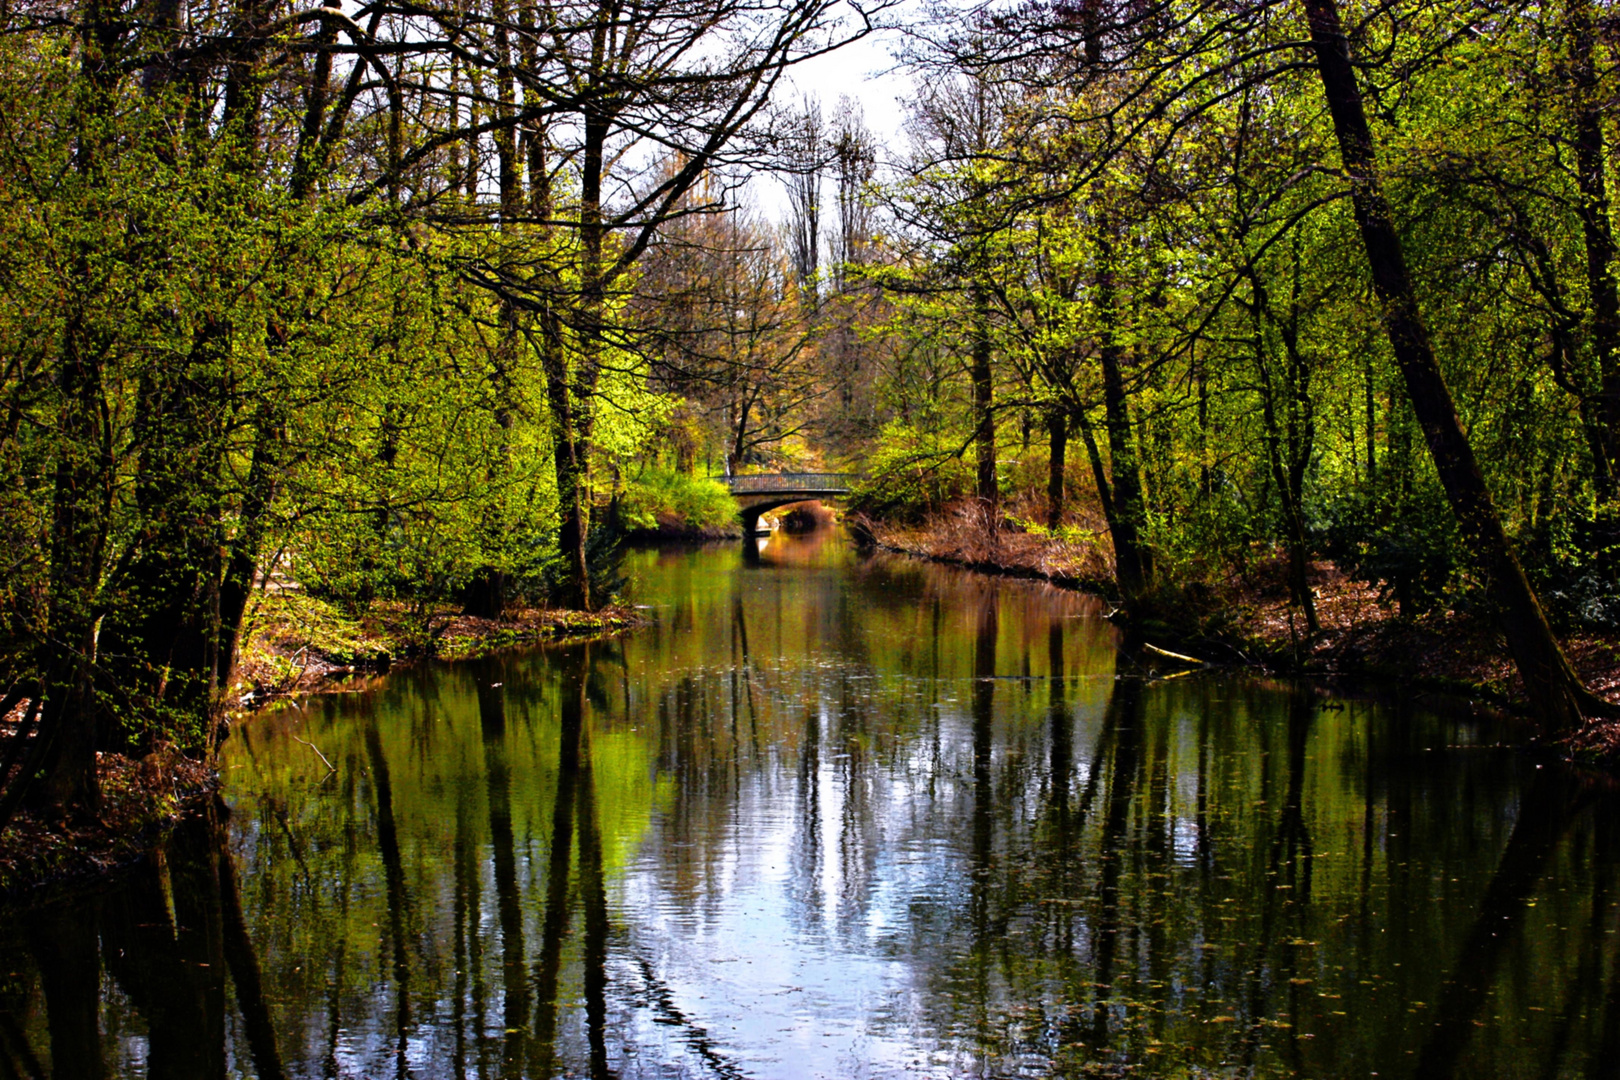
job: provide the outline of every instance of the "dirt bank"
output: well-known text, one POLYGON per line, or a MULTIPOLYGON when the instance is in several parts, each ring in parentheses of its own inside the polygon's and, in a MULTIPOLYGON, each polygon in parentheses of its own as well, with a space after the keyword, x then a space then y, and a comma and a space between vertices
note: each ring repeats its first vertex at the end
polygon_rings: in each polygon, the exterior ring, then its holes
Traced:
MULTIPOLYGON (((334 607, 295 591, 266 594, 254 614, 230 697, 229 720, 240 720, 271 701, 285 695, 361 689, 383 672, 420 658, 464 659, 535 642, 594 638, 635 628, 645 621, 632 608, 614 607, 591 613, 553 610, 521 610, 502 620, 481 619, 442 609, 425 616, 402 605, 376 604, 361 618, 348 618, 334 607)), ((44 819, 24 811, 17 814, 0 833, 0 904, 34 903, 95 882, 109 873, 141 860, 175 825, 216 793, 220 781, 212 765, 164 748, 138 760, 115 754, 97 755, 103 807, 94 823, 44 819)), ((25 701, 0 722, 0 746, 4 745, 30 704, 25 701)))
POLYGON ((464 660, 501 649, 547 641, 582 640, 622 632, 640 626, 645 620, 632 608, 620 605, 589 612, 549 609, 519 609, 498 620, 469 616, 447 607, 425 613, 397 603, 375 603, 361 616, 349 617, 334 606, 296 591, 266 595, 250 624, 251 637, 244 648, 228 698, 236 711, 256 709, 272 699, 292 694, 359 688, 360 682, 408 662, 424 659, 464 660))
POLYGON ((166 833, 217 791, 219 779, 211 764, 192 760, 166 748, 138 760, 115 754, 98 754, 102 809, 95 822, 47 821, 25 812, 18 813, 0 834, 0 902, 9 905, 47 898, 100 879, 110 873, 140 861, 166 833))
POLYGON ((1071 538, 1054 538, 1031 533, 987 529, 971 503, 944 512, 921 524, 899 525, 857 516, 849 522, 856 537, 866 536, 882 548, 931 560, 955 564, 984 572, 1047 580, 1059 585, 1105 595, 1113 591, 1112 554, 1105 540, 1084 533, 1071 538))
MULTIPOLYGON (((1166 591, 1116 616, 1130 638, 1214 664, 1234 664, 1283 675, 1362 676, 1389 679, 1407 686, 1456 694, 1496 708, 1526 711, 1524 690, 1495 620, 1480 610, 1443 610, 1407 618, 1374 586, 1349 578, 1330 562, 1312 563, 1308 579, 1316 599, 1320 631, 1309 633, 1299 606, 1291 604, 1282 554, 1262 551, 1242 570, 1166 591)), ((921 525, 899 526, 869 520, 859 524, 883 548, 988 572, 1042 578, 1059 585, 1107 595, 1114 594, 1107 538, 1058 540, 1026 533, 990 534, 967 513, 943 514, 921 525)), ((1577 629, 1561 638, 1572 662, 1590 689, 1620 702, 1620 637, 1577 629)), ((1599 720, 1559 743, 1571 757, 1620 768, 1620 721, 1599 720)))

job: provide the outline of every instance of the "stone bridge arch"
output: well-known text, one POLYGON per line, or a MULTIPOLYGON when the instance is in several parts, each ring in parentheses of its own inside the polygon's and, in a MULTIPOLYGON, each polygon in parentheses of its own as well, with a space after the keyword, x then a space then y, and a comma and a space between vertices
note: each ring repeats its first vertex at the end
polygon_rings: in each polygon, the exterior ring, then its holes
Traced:
POLYGON ((802 501, 834 499, 848 495, 855 475, 840 473, 782 473, 778 474, 757 474, 714 478, 729 488, 739 505, 739 516, 748 534, 752 535, 757 528, 760 516, 768 511, 802 501))

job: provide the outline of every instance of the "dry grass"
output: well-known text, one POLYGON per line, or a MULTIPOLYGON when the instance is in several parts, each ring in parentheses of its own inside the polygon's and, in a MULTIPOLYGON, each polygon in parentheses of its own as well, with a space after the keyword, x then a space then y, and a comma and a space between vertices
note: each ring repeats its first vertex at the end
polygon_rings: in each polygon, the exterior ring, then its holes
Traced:
POLYGON ((241 706, 253 708, 281 695, 339 689, 360 689, 400 662, 422 658, 466 659, 500 649, 556 639, 596 637, 632 628, 645 621, 633 609, 617 606, 591 612, 545 609, 516 610, 499 620, 468 616, 448 606, 424 616, 400 604, 378 602, 358 619, 349 618, 333 606, 297 592, 269 594, 255 616, 228 698, 241 706))
MULTIPOLYGON (((1309 635, 1301 609, 1291 602, 1286 585, 1284 560, 1279 556, 1263 561, 1244 579, 1234 579, 1217 588, 1209 603, 1224 610, 1234 633, 1243 638, 1261 655, 1307 671, 1381 674, 1405 680, 1468 688, 1501 702, 1523 702, 1524 689, 1495 620, 1482 611, 1437 610, 1414 618, 1402 618, 1394 605, 1381 602, 1378 588, 1346 576, 1331 562, 1312 563, 1308 577, 1315 599, 1321 632, 1309 635)), ((1589 688, 1608 695, 1620 688, 1620 639, 1580 630, 1563 638, 1566 652, 1589 688)))
MULTIPOLYGON (((1276 670, 1310 674, 1373 675, 1408 685, 1440 688, 1494 706, 1528 712, 1526 691, 1495 619, 1482 610, 1438 610, 1413 618, 1402 617, 1394 605, 1382 602, 1378 588, 1345 576, 1332 562, 1313 563, 1308 577, 1315 599, 1321 632, 1309 635, 1301 609, 1290 601, 1284 559, 1278 554, 1256 562, 1248 574, 1209 586, 1199 608, 1200 628, 1209 644, 1234 646, 1247 659, 1276 670)), ((1587 688, 1620 704, 1620 637, 1584 629, 1562 635, 1564 651, 1587 688)), ((1566 753, 1608 768, 1620 768, 1620 719, 1599 718, 1558 742, 1566 753)))
POLYGON ((15 816, 0 834, 0 900, 10 901, 48 886, 63 886, 94 878, 137 861, 199 801, 212 795, 218 787, 218 776, 211 764, 187 758, 170 748, 162 748, 138 760, 115 754, 97 754, 102 806, 95 821, 86 823, 50 819, 24 811, 15 816))
POLYGON ((916 527, 866 520, 861 523, 881 546, 915 556, 965 565, 971 568, 1045 579, 1054 583, 1096 590, 1105 589, 1112 579, 1113 552, 1106 531, 1074 529, 1057 536, 992 527, 990 511, 977 501, 967 500, 953 504, 916 527))
MULTIPOLYGON (((1403 618, 1393 604, 1383 603, 1378 587, 1347 577, 1333 562, 1314 562, 1309 572, 1320 628, 1312 635, 1287 586, 1286 560, 1280 551, 1257 551, 1243 571, 1208 578, 1155 597, 1141 625, 1155 641, 1213 660, 1237 660, 1276 672, 1378 676, 1406 684, 1442 688, 1501 706, 1525 707, 1524 688, 1495 620, 1480 611, 1439 610, 1415 618, 1403 618)), ((952 506, 915 527, 868 521, 859 522, 884 548, 988 571, 1044 578, 1062 585, 1108 591, 1112 585, 1112 553, 1105 530, 1062 538, 992 529, 980 504, 968 502, 952 506)), ((1582 630, 1562 638, 1566 653, 1587 687, 1620 703, 1620 637, 1582 630)), ((1620 768, 1620 720, 1598 720, 1563 741, 1568 751, 1588 760, 1620 768)))

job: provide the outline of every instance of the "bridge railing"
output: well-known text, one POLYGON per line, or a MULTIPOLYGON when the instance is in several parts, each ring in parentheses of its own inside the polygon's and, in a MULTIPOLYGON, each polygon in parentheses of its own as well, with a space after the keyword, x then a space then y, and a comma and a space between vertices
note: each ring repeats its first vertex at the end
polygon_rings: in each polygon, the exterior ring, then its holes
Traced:
POLYGON ((724 484, 736 495, 771 494, 781 492, 817 492, 840 493, 847 492, 852 482, 857 479, 857 474, 843 473, 785 473, 771 474, 742 475, 729 477, 717 476, 712 478, 724 484))

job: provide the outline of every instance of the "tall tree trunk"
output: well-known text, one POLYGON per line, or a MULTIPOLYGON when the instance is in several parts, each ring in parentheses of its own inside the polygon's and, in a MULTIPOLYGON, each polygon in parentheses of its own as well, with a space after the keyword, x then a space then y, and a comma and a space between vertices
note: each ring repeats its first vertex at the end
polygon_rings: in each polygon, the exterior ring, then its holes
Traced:
MULTIPOLYGON (((579 300, 574 315, 581 349, 571 382, 574 463, 565 488, 559 490, 559 546, 569 572, 568 603, 588 611, 593 605, 585 547, 588 531, 588 471, 592 429, 594 395, 604 344, 605 289, 603 255, 605 232, 601 204, 606 145, 610 124, 607 116, 595 110, 586 113, 581 165, 581 201, 578 221, 581 249, 579 300)), ((598 31, 599 42, 593 62, 600 68, 605 62, 605 27, 598 31)))
POLYGON ((497 102, 496 117, 499 122, 493 133, 499 173, 498 179, 502 225, 509 229, 522 205, 522 185, 517 131, 513 123, 516 107, 516 97, 513 73, 513 53, 510 40, 512 18, 508 0, 492 0, 492 11, 497 62, 496 75, 497 102))
POLYGON ((1116 583, 1123 598, 1128 600, 1141 594, 1142 584, 1134 547, 1126 547, 1129 553, 1122 559, 1120 555, 1120 544, 1129 544, 1133 530, 1121 520, 1113 486, 1090 419, 1084 408, 1078 408, 1071 414, 1081 434, 1101 507, 1115 551, 1116 583))
MULTIPOLYGON (((473 573, 464 598, 466 613, 496 620, 504 615, 508 601, 509 579, 494 555, 505 544, 511 527, 500 503, 499 488, 511 469, 512 443, 516 417, 516 372, 520 352, 525 346, 521 314, 510 296, 503 292, 499 297, 499 321, 490 377, 495 423, 500 432, 498 448, 489 478, 497 493, 482 525, 486 562, 473 573)), ((492 12, 498 64, 496 115, 500 122, 493 135, 497 157, 502 242, 508 254, 513 254, 525 206, 518 135, 513 123, 516 110, 516 91, 512 72, 513 52, 510 41, 511 14, 506 0, 494 0, 492 12)), ((502 254, 501 277, 514 278, 523 272, 502 254)))
POLYGON ((1613 266, 1616 252, 1611 225, 1604 156, 1603 119, 1593 55, 1593 30, 1589 0, 1568 0, 1567 11, 1577 176, 1581 198, 1579 209, 1587 260, 1587 277, 1592 313, 1592 345, 1600 376, 1608 468, 1597 473, 1603 499, 1614 498, 1614 477, 1620 473, 1620 303, 1613 266))
POLYGON ((281 408, 266 404, 266 414, 259 418, 247 482, 240 504, 238 531, 230 544, 219 591, 219 636, 217 650, 221 667, 221 686, 228 689, 232 684, 241 644, 241 633, 263 553, 270 523, 270 512, 280 488, 282 461, 286 443, 285 417, 281 408))
MULTIPOLYGON (((544 288, 539 316, 541 359, 551 420, 554 472, 558 498, 558 544, 566 569, 563 594, 559 599, 564 606, 582 610, 590 608, 589 573, 584 547, 585 535, 581 492, 583 480, 578 413, 583 404, 575 398, 563 331, 561 282, 549 277, 544 288)), ((540 131, 530 143, 531 209, 541 223, 542 246, 550 250, 554 232, 550 222, 555 211, 545 135, 540 131)))
POLYGON ((1463 430, 1418 309, 1402 246, 1376 168, 1374 145, 1334 0, 1304 0, 1322 83, 1339 142, 1343 164, 1350 178, 1353 205, 1389 340, 1445 492, 1498 610, 1502 628, 1531 703, 1544 727, 1554 732, 1575 727, 1586 714, 1615 709, 1585 689, 1571 668, 1520 565, 1463 430))
MULTIPOLYGON (((988 294, 981 285, 975 284, 970 291, 972 310, 971 375, 975 426, 976 496, 988 507, 995 508, 999 493, 996 474, 996 452, 993 374, 991 365, 990 306, 988 294)), ((990 519, 994 528, 996 519, 993 512, 990 519)))
POLYGON ((227 139, 235 143, 229 147, 238 171, 254 176, 258 169, 262 130, 263 54, 267 38, 266 29, 273 18, 278 4, 277 0, 239 0, 234 15, 233 35, 248 44, 231 64, 225 83, 222 128, 227 139))
POLYGON ((1208 500, 1212 494, 1211 456, 1209 446, 1210 420, 1209 412, 1210 398, 1207 367, 1201 357, 1195 369, 1195 376, 1198 401, 1197 411, 1199 467, 1199 493, 1202 499, 1208 500))
POLYGON ((75 318, 66 329, 60 380, 61 401, 57 433, 59 445, 52 513, 50 588, 48 627, 54 647, 46 673, 38 750, 47 755, 41 762, 31 753, 27 773, 15 782, 28 783, 37 764, 46 768, 46 802, 65 811, 93 812, 99 803, 95 761, 97 720, 93 689, 97 637, 94 610, 104 561, 109 513, 101 491, 111 480, 94 421, 100 403, 102 370, 95 360, 85 355, 88 350, 75 318))
POLYGON ((1368 491, 1375 490, 1377 482, 1377 460, 1376 437, 1377 422, 1376 391, 1372 357, 1372 353, 1369 349, 1366 355, 1364 374, 1364 410, 1366 439, 1365 454, 1367 485, 1368 491))
MULTIPOLYGON (((180 362, 149 362, 141 369, 134 413, 137 466, 133 486, 138 521, 130 566, 116 583, 122 601, 107 614, 99 648, 113 685, 119 686, 121 706, 103 718, 102 741, 109 747, 143 749, 155 730, 197 751, 211 746, 211 721, 220 692, 220 590, 225 502, 222 486, 231 395, 232 323, 222 312, 204 308, 188 331, 183 312, 168 316, 169 330, 191 336, 190 353, 180 362)), ((182 147, 163 135, 179 128, 198 91, 186 61, 180 58, 180 7, 163 3, 156 16, 170 51, 144 72, 145 108, 168 119, 150 146, 156 158, 178 172, 189 169, 182 147)), ((224 164, 251 182, 254 147, 235 138, 257 113, 255 82, 238 67, 228 81, 224 164)), ((250 36, 253 13, 237 13, 238 28, 250 36)), ((206 211, 213 196, 196 195, 206 211)), ((251 45, 241 63, 253 66, 251 45)), ((137 215, 134 228, 143 229, 143 215, 137 215)))
MULTIPOLYGON (((15 781, 24 793, 43 769, 47 805, 78 814, 95 813, 100 801, 95 761, 97 717, 93 689, 97 639, 95 608, 103 571, 112 510, 113 461, 100 424, 104 368, 80 311, 73 312, 64 330, 58 382, 58 409, 49 577, 48 628, 52 645, 46 664, 40 727, 23 772, 15 781)), ((102 129, 117 81, 121 31, 100 0, 90 0, 81 31, 82 52, 80 81, 75 108, 78 131, 74 165, 87 184, 96 185, 101 168, 102 129)), ((75 257, 74 283, 88 287, 95 253, 85 244, 75 257)))
POLYGON ((1077 408, 1073 416, 1082 436, 1101 506, 1112 537, 1115 530, 1116 511, 1106 466, 1101 454, 1090 419, 1083 408, 1077 408))
POLYGON ((133 424, 139 450, 133 488, 139 523, 134 557, 118 584, 125 600, 106 616, 99 650, 124 703, 102 734, 109 747, 143 749, 152 717, 180 722, 163 724, 162 731, 182 742, 181 731, 194 731, 203 737, 193 750, 205 745, 220 687, 221 604, 224 442, 229 384, 225 373, 230 351, 228 322, 210 313, 194 333, 191 354, 182 364, 153 364, 142 375, 133 424))
POLYGON ((1047 410, 1046 421, 1048 430, 1049 458, 1047 493, 1048 500, 1047 527, 1055 531, 1061 526, 1066 509, 1065 489, 1066 467, 1066 456, 1068 437, 1068 419, 1066 411, 1057 405, 1047 410))
POLYGON ((295 201, 303 202, 314 196, 318 178, 324 166, 324 137, 332 76, 332 53, 336 42, 337 26, 333 19, 322 19, 309 79, 309 88, 289 182, 289 193, 295 201))
POLYGON ((559 498, 559 551, 566 563, 566 588, 560 600, 564 606, 582 610, 589 609, 589 576, 584 547, 583 517, 580 504, 582 483, 574 405, 560 319, 554 307, 549 305, 541 314, 542 365, 545 371, 547 400, 552 420, 554 474, 559 498))
MULTIPOLYGON (((278 486, 279 474, 275 451, 283 440, 284 428, 280 422, 264 422, 278 411, 268 404, 256 430, 248 477, 238 509, 239 525, 235 536, 225 543, 216 587, 216 617, 210 651, 215 659, 215 692, 229 689, 234 676, 242 625, 255 581, 269 510, 278 486)), ((256 177, 260 167, 264 79, 263 56, 267 39, 266 30, 279 5, 278 0, 239 0, 235 14, 235 34, 249 43, 231 66, 225 85, 222 127, 227 141, 230 166, 246 180, 256 177)), ((285 344, 278 329, 267 329, 266 344, 274 352, 285 344)))
MULTIPOLYGON (((1307 576, 1308 551, 1302 505, 1304 465, 1308 462, 1308 450, 1303 454, 1297 453, 1293 438, 1289 439, 1289 454, 1285 460, 1284 437, 1276 406, 1277 394, 1266 350, 1262 320, 1268 305, 1266 288, 1257 268, 1251 266, 1250 275, 1254 290, 1253 320, 1254 324, 1254 360, 1262 394, 1262 415, 1268 464, 1282 506, 1289 556, 1289 584, 1294 603, 1302 609, 1309 634, 1320 633, 1320 624, 1307 576)), ((1290 338, 1287 344, 1294 376, 1291 380, 1293 393, 1298 394, 1301 367, 1295 344, 1290 338)))
POLYGON ((1116 312, 1112 245, 1105 235, 1101 243, 1101 255, 1097 276, 1097 296, 1105 327, 1099 355, 1103 387, 1106 433, 1108 442, 1113 511, 1110 527, 1115 552, 1116 580, 1126 600, 1140 596, 1151 582, 1151 558, 1141 537, 1145 519, 1139 466, 1132 434, 1122 368, 1123 350, 1112 330, 1116 312))

